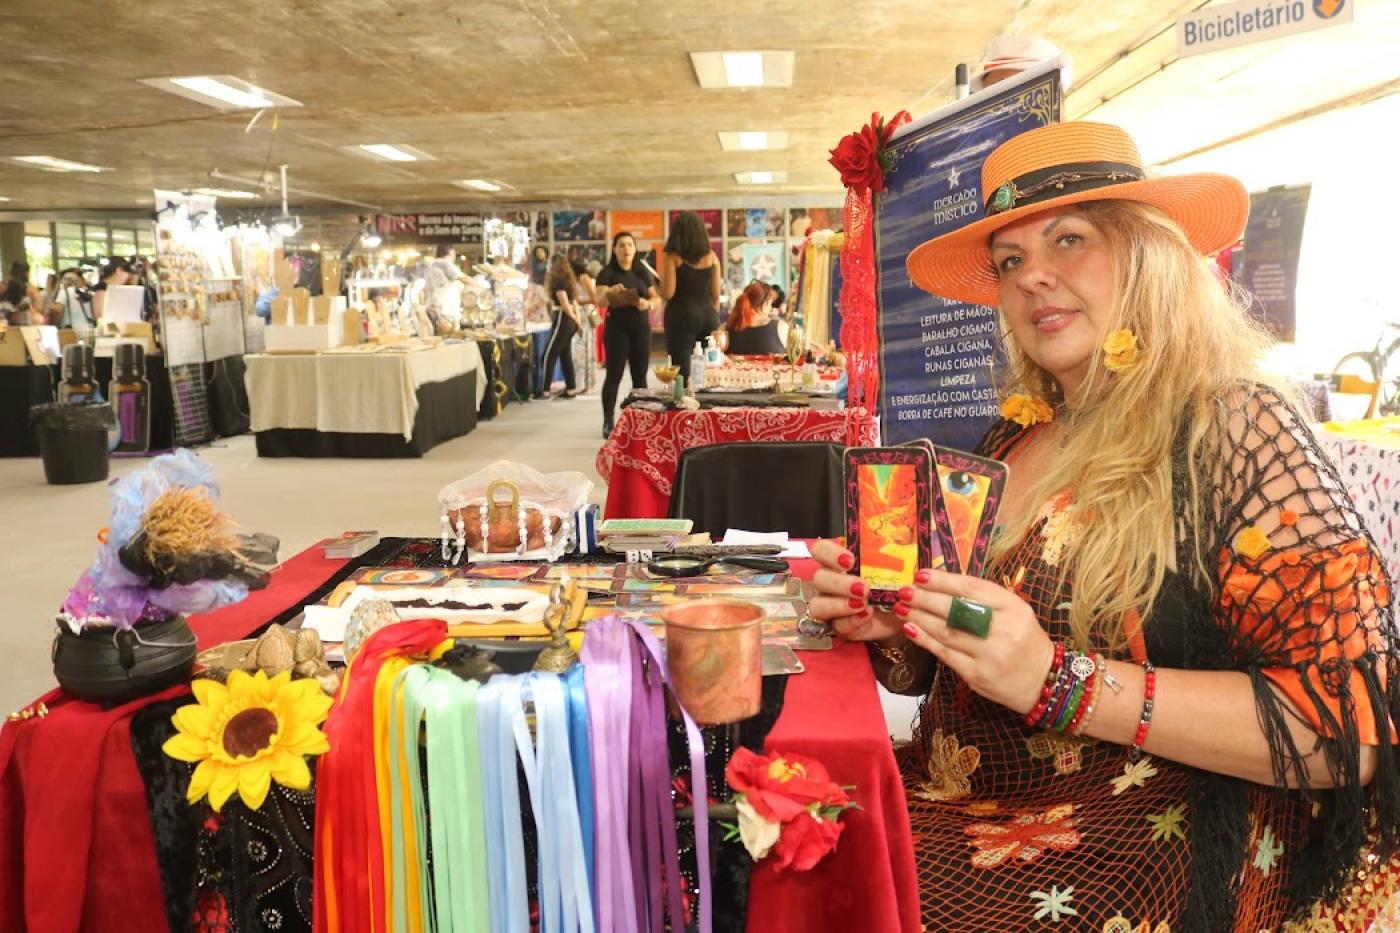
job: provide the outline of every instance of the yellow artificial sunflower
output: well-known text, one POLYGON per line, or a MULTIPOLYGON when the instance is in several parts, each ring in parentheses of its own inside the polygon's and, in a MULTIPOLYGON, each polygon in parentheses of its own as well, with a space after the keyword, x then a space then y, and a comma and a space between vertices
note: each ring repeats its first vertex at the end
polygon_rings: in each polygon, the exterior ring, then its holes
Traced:
POLYGON ((1102 348, 1105 355, 1105 365, 1111 372, 1120 373, 1132 368, 1138 362, 1139 352, 1136 335, 1131 330, 1124 329, 1110 332, 1105 339, 1102 348))
POLYGON ((236 789, 248 808, 260 808, 273 780, 291 789, 306 790, 312 781, 304 756, 324 754, 329 748, 326 736, 317 726, 324 721, 333 703, 314 679, 292 680, 288 671, 269 678, 261 669, 252 675, 235 669, 225 685, 209 679, 195 679, 191 686, 198 702, 179 708, 171 719, 178 732, 163 744, 163 751, 174 759, 197 764, 188 788, 187 799, 192 805, 207 793, 211 807, 218 812, 236 789))

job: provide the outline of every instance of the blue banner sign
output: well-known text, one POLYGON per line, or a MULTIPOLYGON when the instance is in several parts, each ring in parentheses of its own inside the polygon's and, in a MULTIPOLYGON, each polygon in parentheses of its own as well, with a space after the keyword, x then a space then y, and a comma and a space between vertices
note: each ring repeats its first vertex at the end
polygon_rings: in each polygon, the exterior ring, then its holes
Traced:
POLYGON ((875 199, 875 234, 881 381, 879 403, 883 444, 894 445, 925 436, 940 445, 971 451, 1000 411, 992 374, 999 355, 1000 326, 996 309, 933 296, 911 283, 904 262, 911 251, 926 240, 982 218, 985 198, 981 189, 981 167, 988 154, 1009 137, 1059 120, 1061 105, 1059 61, 1053 61, 984 90, 902 129, 889 145, 894 167, 886 175, 886 191, 875 199))

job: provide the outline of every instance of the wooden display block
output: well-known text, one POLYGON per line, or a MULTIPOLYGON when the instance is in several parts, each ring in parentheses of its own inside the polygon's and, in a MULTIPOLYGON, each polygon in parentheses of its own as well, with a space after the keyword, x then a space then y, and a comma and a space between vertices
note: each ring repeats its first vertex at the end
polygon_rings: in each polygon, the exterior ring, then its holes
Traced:
POLYGON ((340 260, 323 258, 321 264, 321 275, 322 293, 326 296, 334 296, 339 295, 341 289, 343 268, 340 260))
POLYGON ((276 326, 284 326, 291 324, 290 315, 291 306, 289 297, 284 296, 273 299, 270 304, 270 324, 276 326))
POLYGON ((358 310, 347 310, 342 318, 344 332, 342 345, 359 345, 364 340, 364 321, 363 316, 358 310))
POLYGON ((310 302, 311 296, 309 290, 298 286, 291 291, 293 324, 305 324, 312 323, 310 315, 310 302))
POLYGON ((274 256, 274 281, 281 295, 289 295, 296 285, 296 275, 291 265, 279 253, 274 256))

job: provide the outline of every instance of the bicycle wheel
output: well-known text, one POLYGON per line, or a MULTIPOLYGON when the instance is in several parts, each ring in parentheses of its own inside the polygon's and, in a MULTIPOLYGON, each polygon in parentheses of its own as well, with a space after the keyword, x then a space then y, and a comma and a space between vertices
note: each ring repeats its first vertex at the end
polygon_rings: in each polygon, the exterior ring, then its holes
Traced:
POLYGON ((1380 389, 1378 403, 1378 413, 1382 416, 1400 415, 1400 338, 1396 338, 1380 357, 1380 389))
POLYGON ((1374 416, 1378 377, 1376 370, 1377 354, 1369 351, 1356 351, 1345 355, 1334 365, 1331 375, 1332 408, 1334 420, 1347 421, 1374 416))

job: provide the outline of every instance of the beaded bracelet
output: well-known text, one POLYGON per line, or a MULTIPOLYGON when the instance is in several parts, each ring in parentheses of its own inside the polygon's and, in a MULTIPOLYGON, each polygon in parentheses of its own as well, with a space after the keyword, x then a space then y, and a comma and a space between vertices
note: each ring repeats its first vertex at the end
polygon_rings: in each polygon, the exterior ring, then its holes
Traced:
POLYGON ((1155 667, 1149 659, 1143 662, 1145 672, 1144 700, 1142 712, 1133 743, 1130 749, 1130 756, 1134 761, 1140 755, 1149 731, 1153 712, 1155 692, 1155 667))
POLYGON ((1095 671, 1086 684, 1085 689, 1085 701, 1081 703, 1074 717, 1070 722, 1065 730, 1067 735, 1076 736, 1080 735, 1096 707, 1103 680, 1101 673, 1104 665, 1104 659, 1099 655, 1095 671))
POLYGON ((1033 726, 1045 712, 1053 692, 1054 687, 1065 653, 1065 647, 1063 643, 1055 642, 1053 658, 1040 693, 1040 698, 1032 709, 1026 716, 1024 721, 1029 726, 1033 726))

